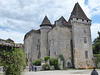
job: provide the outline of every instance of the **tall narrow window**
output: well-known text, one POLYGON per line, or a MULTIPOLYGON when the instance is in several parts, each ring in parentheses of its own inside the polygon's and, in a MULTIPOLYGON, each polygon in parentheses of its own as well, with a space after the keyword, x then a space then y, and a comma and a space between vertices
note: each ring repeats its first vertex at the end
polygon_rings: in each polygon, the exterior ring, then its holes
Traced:
POLYGON ((84 43, 87 43, 87 39, 88 38, 84 37, 84 43))
POLYGON ((86 30, 84 30, 84 34, 86 34, 86 30))
POLYGON ((40 42, 39 38, 38 40, 38 44, 40 42))
POLYGON ((50 50, 49 48, 48 56, 50 56, 50 50))
POLYGON ((88 58, 88 51, 85 51, 85 58, 88 58))

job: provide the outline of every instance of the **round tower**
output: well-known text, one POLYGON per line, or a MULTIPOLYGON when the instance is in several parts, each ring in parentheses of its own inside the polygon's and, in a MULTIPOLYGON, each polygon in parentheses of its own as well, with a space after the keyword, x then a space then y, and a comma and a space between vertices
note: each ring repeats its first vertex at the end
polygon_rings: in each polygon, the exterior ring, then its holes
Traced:
POLYGON ((48 45, 48 32, 52 27, 52 26, 47 16, 45 16, 43 21, 41 25, 40 24, 41 37, 40 52, 41 50, 41 57, 43 60, 45 56, 48 56, 47 53, 48 55, 47 51, 48 53, 47 49, 48 45))

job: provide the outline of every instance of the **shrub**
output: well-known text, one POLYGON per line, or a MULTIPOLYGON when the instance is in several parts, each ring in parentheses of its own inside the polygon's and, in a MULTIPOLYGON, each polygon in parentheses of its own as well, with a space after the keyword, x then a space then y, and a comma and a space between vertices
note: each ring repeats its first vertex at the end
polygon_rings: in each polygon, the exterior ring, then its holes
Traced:
POLYGON ((41 59, 40 59, 33 61, 32 65, 39 66, 41 65, 41 59))
POLYGON ((63 55, 61 54, 60 53, 59 57, 62 62, 63 60, 63 68, 65 64, 65 59, 63 55))
POLYGON ((50 61, 50 65, 55 67, 54 68, 54 69, 59 70, 60 69, 58 61, 58 58, 51 58, 50 61))
POLYGON ((50 59, 50 56, 45 56, 44 59, 45 62, 49 61, 47 60, 50 59))
POLYGON ((94 54, 94 58, 93 61, 95 62, 95 66, 98 67, 98 63, 100 62, 100 54, 94 54))
POLYGON ((43 64, 42 69, 45 70, 50 70, 50 65, 48 64, 43 64))

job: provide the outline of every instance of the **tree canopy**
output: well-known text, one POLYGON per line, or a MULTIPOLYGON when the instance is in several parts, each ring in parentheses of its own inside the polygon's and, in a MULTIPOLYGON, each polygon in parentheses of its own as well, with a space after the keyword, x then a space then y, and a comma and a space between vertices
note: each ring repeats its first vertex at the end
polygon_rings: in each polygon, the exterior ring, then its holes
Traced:
POLYGON ((93 49, 93 53, 96 54, 100 54, 100 32, 98 32, 98 36, 99 35, 93 42, 93 46, 92 44, 93 49))
POLYGON ((5 75, 21 75, 21 72, 23 68, 21 68, 26 66, 26 62, 24 56, 23 50, 19 49, 20 48, 9 47, 5 47, 3 48, 4 49, 0 48, 0 53, 1 63, 3 67, 4 65, 4 69, 5 75))

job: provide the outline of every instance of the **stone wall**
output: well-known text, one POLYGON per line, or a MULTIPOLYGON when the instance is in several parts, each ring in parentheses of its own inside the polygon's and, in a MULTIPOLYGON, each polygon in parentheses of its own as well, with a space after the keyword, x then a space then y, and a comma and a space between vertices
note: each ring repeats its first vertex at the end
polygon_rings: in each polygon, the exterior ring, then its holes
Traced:
POLYGON ((83 22, 79 19, 78 21, 73 19, 71 22, 73 23, 71 23, 72 25, 72 34, 73 44, 74 58, 74 62, 75 68, 88 67, 86 66, 91 67, 95 66, 93 64, 92 58, 93 58, 92 46, 91 39, 90 23, 91 25, 90 21, 89 23, 85 23, 83 22))
POLYGON ((71 50, 71 43, 70 45, 71 39, 71 32, 70 28, 61 26, 57 26, 55 27, 51 30, 50 31, 48 34, 48 48, 49 50, 47 51, 50 51, 50 57, 53 58, 58 57, 61 53, 63 55, 65 59, 65 63, 66 67, 71 67, 72 66, 71 59, 72 61, 71 50), (71 65, 68 65, 69 62, 71 65))
POLYGON ((43 60, 45 56, 48 56, 48 51, 47 53, 48 47, 48 32, 51 28, 51 26, 41 26, 41 30, 40 28, 41 32, 41 40, 40 49, 41 53, 41 57, 43 60))
POLYGON ((28 60, 28 65, 33 61, 39 59, 40 57, 40 33, 33 32, 24 40, 25 50, 25 55, 28 60))

